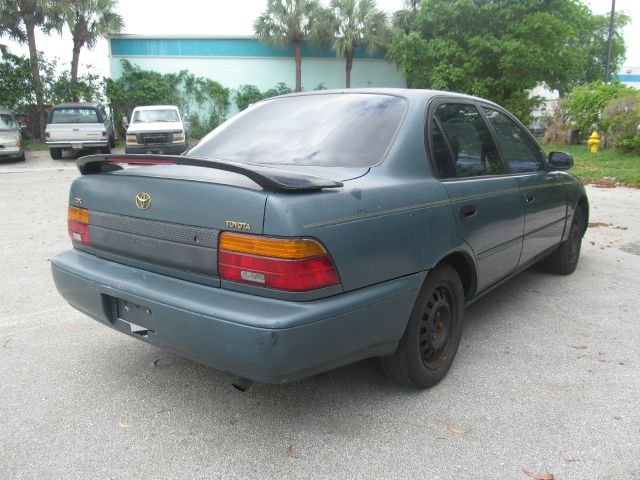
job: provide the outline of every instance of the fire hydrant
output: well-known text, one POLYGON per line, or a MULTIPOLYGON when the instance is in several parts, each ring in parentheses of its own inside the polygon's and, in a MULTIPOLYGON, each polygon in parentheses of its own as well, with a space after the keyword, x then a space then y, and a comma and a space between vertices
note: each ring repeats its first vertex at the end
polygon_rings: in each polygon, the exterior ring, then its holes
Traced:
POLYGON ((590 147, 591 154, 592 153, 597 153, 599 150, 599 145, 601 141, 598 132, 594 130, 588 140, 587 143, 590 147))

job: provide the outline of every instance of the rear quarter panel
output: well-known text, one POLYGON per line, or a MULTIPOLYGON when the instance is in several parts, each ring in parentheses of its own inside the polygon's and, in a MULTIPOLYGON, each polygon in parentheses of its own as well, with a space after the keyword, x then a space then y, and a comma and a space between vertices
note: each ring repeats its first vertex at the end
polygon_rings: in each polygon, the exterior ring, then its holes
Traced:
POLYGON ((384 161, 362 177, 346 182, 342 189, 295 194, 271 194, 266 203, 264 233, 268 235, 287 235, 313 237, 319 239, 329 251, 336 265, 345 291, 352 290, 429 269, 450 251, 468 248, 460 238, 449 197, 443 185, 432 177, 424 146, 424 125, 426 102, 416 101, 411 104, 395 140, 384 161))

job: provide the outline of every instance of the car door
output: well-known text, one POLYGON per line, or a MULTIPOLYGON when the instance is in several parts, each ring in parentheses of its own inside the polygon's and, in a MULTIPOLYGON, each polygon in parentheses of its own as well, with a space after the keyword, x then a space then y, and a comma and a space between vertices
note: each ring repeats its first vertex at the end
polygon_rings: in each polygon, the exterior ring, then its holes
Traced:
POLYGON ((559 172, 547 171, 544 160, 544 153, 527 131, 506 113, 493 107, 483 106, 482 110, 494 131, 502 156, 519 186, 525 214, 524 241, 519 265, 525 265, 560 242, 566 222, 566 201, 562 176, 559 172))
POLYGON ((524 223, 524 214, 517 179, 509 175, 490 131, 478 109, 471 101, 442 99, 430 107, 430 154, 436 175, 445 186, 451 200, 460 234, 474 252, 478 271, 478 291, 483 290, 515 271, 521 254, 524 223))

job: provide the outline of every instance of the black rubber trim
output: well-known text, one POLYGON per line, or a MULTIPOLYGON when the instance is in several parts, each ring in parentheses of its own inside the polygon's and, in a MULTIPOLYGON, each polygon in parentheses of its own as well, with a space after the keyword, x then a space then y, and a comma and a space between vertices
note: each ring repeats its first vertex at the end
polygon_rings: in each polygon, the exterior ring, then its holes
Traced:
POLYGON ((326 188, 338 188, 344 186, 341 182, 296 172, 236 163, 174 155, 130 154, 121 155, 110 154, 106 155, 90 155, 79 158, 76 162, 81 175, 104 173, 124 169, 119 163, 142 164, 148 164, 152 165, 163 164, 185 165, 223 170, 244 175, 265 189, 276 192, 291 192, 320 190, 326 188))

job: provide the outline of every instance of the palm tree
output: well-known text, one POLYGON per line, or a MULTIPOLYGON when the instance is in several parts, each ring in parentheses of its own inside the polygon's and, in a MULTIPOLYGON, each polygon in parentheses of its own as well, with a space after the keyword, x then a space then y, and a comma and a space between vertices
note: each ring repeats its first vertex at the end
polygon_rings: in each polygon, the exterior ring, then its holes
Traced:
POLYGON ((332 42, 332 47, 340 58, 346 59, 346 88, 350 88, 351 82, 351 73, 355 50, 362 45, 368 52, 372 52, 377 48, 385 47, 389 37, 389 29, 386 14, 376 7, 375 0, 332 0, 331 7, 334 19, 334 27, 335 37, 332 42))
POLYGON ((61 24, 57 15, 60 2, 53 0, 0 0, 0 24, 1 28, 0 36, 7 36, 20 43, 28 45, 38 118, 38 127, 42 136, 44 129, 43 91, 38 54, 36 46, 35 31, 37 27, 48 33, 53 29, 60 30, 61 24))
POLYGON ((285 46, 289 45, 293 48, 295 61, 296 92, 302 91, 301 76, 301 44, 303 40, 310 40, 315 43, 321 42, 323 34, 322 26, 317 17, 322 11, 318 0, 267 0, 266 10, 254 21, 254 33, 262 40, 277 45, 285 46))
POLYGON ((99 39, 121 31, 124 26, 124 19, 115 11, 119 0, 68 0, 63 8, 63 17, 72 35, 73 45, 71 68, 71 83, 77 84, 80 51, 83 46, 94 47, 99 39))
POLYGON ((410 32, 411 26, 416 16, 418 8, 419 8, 422 0, 404 0, 404 4, 405 8, 394 12, 392 20, 393 27, 403 30, 407 34, 410 32))

